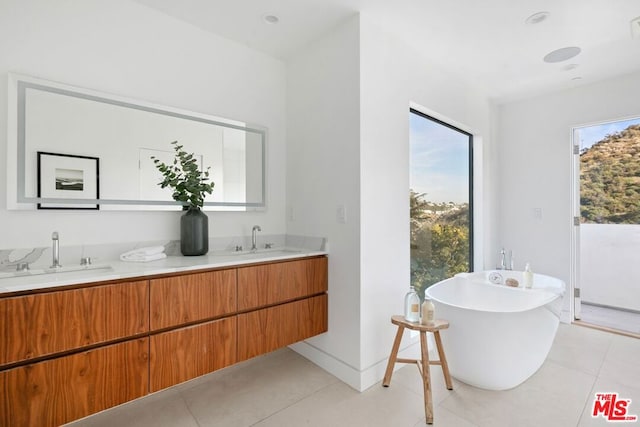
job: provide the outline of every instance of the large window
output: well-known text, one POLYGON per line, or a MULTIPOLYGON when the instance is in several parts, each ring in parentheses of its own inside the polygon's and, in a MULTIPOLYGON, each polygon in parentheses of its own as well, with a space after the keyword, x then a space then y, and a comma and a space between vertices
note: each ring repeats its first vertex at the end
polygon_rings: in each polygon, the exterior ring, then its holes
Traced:
POLYGON ((471 271, 473 267, 472 190, 473 139, 472 135, 448 124, 411 109, 410 114, 410 187, 411 255, 411 278, 412 284, 422 296, 427 287, 441 280, 451 277, 457 273, 471 271))

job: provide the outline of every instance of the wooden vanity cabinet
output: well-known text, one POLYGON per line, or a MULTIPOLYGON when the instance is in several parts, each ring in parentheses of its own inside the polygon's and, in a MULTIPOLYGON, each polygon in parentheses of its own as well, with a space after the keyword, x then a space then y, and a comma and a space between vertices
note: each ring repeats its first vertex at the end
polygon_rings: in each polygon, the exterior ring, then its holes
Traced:
POLYGON ((150 324, 151 330, 156 330, 218 317, 235 313, 237 309, 236 269, 228 269, 209 272, 187 274, 150 280, 150 299, 151 319, 150 324))
POLYGON ((0 426, 41 427, 57 426, 89 415, 143 396, 148 393, 148 337, 106 346, 83 352, 11 369, 0 372, 0 426))
POLYGON ((267 306, 327 292, 328 284, 328 262, 326 257, 318 257, 284 262, 267 264, 238 268, 238 310, 243 311, 267 306))
POLYGON ((2 332, 0 357, 0 426, 56 426, 126 402, 148 393, 148 368, 149 346, 147 337, 149 326, 149 297, 148 280, 93 286, 77 289, 44 292, 21 296, 0 298, 0 328, 2 332), (35 358, 44 361, 28 363, 35 358), (113 345, 107 344, 123 340, 113 345))
POLYGON ((317 296, 246 313, 238 315, 238 361, 242 361, 259 355, 264 354, 327 331, 328 326, 327 309, 327 294, 317 296))
POLYGON ((185 325, 194 325, 152 335, 150 343, 150 391, 153 392, 217 370, 236 362, 236 321, 237 301, 236 268, 200 273, 195 273, 155 279, 150 280, 151 331, 179 327, 185 325), (229 316, 219 320, 201 322, 225 316, 229 316))
POLYGON ((327 258, 323 256, 206 271, 158 276, 151 279, 87 284, 73 289, 35 291, 26 295, 0 297, 0 426, 56 426, 71 421, 285 346, 327 331, 327 258))
POLYGON ((150 363, 150 392, 154 392, 211 372, 236 363, 236 329, 237 325, 236 316, 226 318, 170 331, 151 336, 150 347, 151 356, 150 363))
POLYGON ((311 337, 327 331, 328 327, 327 305, 328 270, 326 257, 321 257, 238 268, 238 310, 253 310, 238 315, 238 361, 245 360, 311 337))
POLYGON ((108 285, 96 286, 78 289, 39 293, 23 296, 0 298, 0 327, 3 344, 0 348, 0 366, 101 343, 141 334, 147 333, 149 327, 148 290, 147 281, 137 281, 108 285))

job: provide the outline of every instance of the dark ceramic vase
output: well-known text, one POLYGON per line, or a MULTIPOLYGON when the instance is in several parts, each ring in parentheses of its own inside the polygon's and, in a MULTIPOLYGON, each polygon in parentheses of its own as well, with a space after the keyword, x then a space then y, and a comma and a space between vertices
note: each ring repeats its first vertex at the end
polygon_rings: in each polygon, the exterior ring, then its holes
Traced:
POLYGON ((192 206, 182 215, 180 223, 180 229, 181 235, 180 244, 182 256, 194 256, 203 255, 208 252, 208 216, 198 208, 192 206))

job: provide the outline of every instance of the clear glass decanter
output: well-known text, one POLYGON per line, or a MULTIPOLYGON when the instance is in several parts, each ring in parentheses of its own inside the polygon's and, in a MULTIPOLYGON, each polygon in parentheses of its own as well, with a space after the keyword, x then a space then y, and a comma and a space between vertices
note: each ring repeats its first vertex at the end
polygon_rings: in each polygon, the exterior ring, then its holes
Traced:
POLYGON ((406 294, 405 299, 405 311, 404 316, 406 321, 417 323, 420 319, 420 300, 418 295, 413 286, 411 286, 410 291, 406 294))

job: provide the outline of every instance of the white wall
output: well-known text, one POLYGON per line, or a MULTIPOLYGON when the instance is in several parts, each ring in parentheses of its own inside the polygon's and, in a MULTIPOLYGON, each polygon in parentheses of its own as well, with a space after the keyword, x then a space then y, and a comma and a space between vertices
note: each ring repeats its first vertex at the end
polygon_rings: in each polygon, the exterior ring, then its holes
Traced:
MULTIPOLYGON (((500 204, 498 213, 499 243, 514 250, 517 259, 515 268, 522 269, 524 261, 531 261, 533 271, 559 277, 570 286, 572 240, 571 239, 573 210, 571 193, 573 180, 572 165, 571 128, 575 126, 626 117, 640 115, 637 93, 640 82, 640 73, 526 100, 506 104, 498 107, 499 136, 498 141, 499 162, 493 166, 499 170, 499 184, 500 204), (542 219, 535 219, 532 208, 542 208, 542 219)), ((570 298, 565 298, 564 311, 568 313, 570 306, 570 298)))
POLYGON ((582 301, 640 311, 640 225, 622 224, 581 224, 580 229, 580 262, 579 279, 582 301))
MULTIPOLYGON (((0 83, 0 121, 0 164, 6 165, 7 127, 7 75, 9 71, 173 107, 259 124, 269 129, 267 152, 267 210, 263 212, 209 212, 211 237, 248 234, 253 224, 259 224, 267 234, 285 233, 286 85, 285 67, 282 62, 174 19, 154 10, 127 0, 100 1, 46 0, 3 0, 0 15, 0 83)), ((178 212, 123 212, 41 211, 19 212, 6 210, 6 176, 0 174, 0 248, 47 246, 53 229, 60 232, 63 245, 111 243, 163 239, 177 239, 179 235, 178 212)))
POLYGON ((287 109, 287 196, 288 214, 287 231, 291 234, 321 236, 329 238, 329 332, 295 348, 355 388, 359 388, 360 364, 360 177, 359 151, 360 147, 359 25, 358 19, 354 18, 337 27, 325 37, 305 47, 301 53, 288 62, 287 109), (336 212, 338 205, 345 205, 346 223, 338 222, 336 212))
MULTIPOLYGON (((329 333, 294 348, 332 372, 355 388, 363 390, 382 378, 395 332, 389 317, 402 312, 403 298, 409 286, 409 106, 419 104, 488 140, 490 135, 490 108, 485 96, 431 63, 364 17, 355 17, 314 43, 288 63, 288 204, 293 208, 295 219, 287 223, 290 233, 328 235, 330 248, 329 333), (337 222, 336 212, 339 205, 346 205, 347 224, 337 222)), ((490 227, 490 213, 477 212, 480 235, 490 227)), ((476 249, 479 261, 483 259, 484 242, 482 238, 476 249)), ((479 144, 478 159, 487 154, 483 144, 479 144)), ((485 195, 477 206, 489 206, 485 195)), ((482 188, 484 183, 480 177, 477 188, 482 188)))

